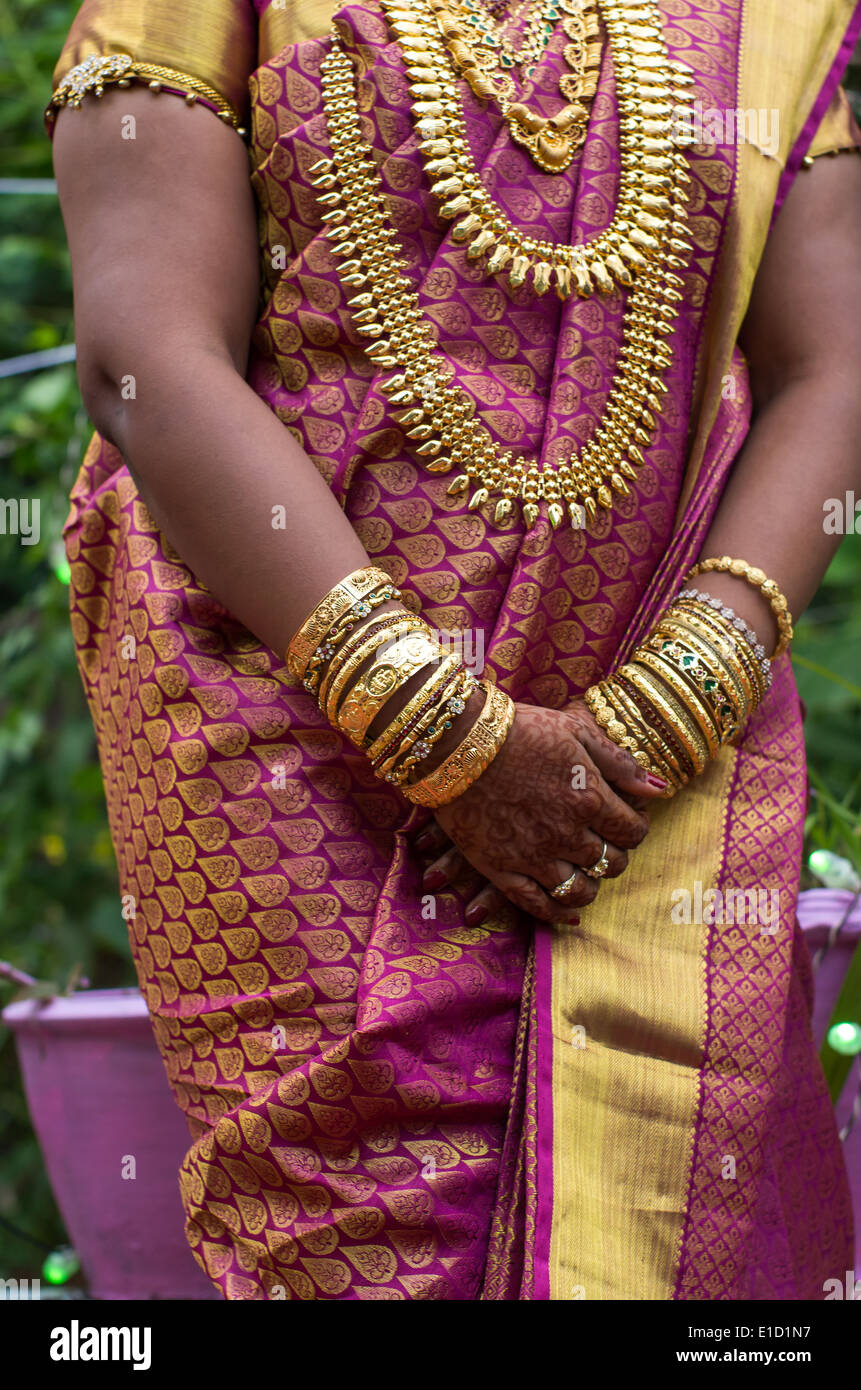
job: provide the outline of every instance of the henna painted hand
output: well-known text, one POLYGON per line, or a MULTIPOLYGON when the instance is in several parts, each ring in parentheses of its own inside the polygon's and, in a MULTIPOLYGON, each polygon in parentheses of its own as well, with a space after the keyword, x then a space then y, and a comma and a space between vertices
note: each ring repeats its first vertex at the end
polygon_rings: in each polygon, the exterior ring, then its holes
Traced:
POLYGON ((423 886, 429 893, 441 889, 471 867, 476 873, 477 892, 467 908, 467 921, 474 926, 507 899, 540 920, 551 922, 578 922, 574 909, 593 900, 601 883, 581 873, 562 902, 549 894, 579 866, 591 867, 600 859, 603 839, 607 842, 608 878, 620 875, 628 863, 627 851, 642 842, 649 826, 643 807, 665 787, 608 738, 580 699, 565 710, 552 710, 518 704, 514 725, 500 753, 479 779, 463 794, 436 812, 435 819, 416 840, 417 849, 437 855, 425 871, 423 886))

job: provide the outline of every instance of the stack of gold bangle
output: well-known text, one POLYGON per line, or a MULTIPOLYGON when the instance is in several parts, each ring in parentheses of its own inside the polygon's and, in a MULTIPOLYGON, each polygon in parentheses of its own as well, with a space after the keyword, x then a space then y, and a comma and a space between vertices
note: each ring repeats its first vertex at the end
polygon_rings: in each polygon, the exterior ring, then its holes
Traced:
POLYGON ((424 620, 406 609, 373 619, 373 610, 400 593, 382 570, 369 566, 347 576, 327 594, 292 639, 285 657, 289 671, 318 702, 331 724, 367 754, 376 776, 402 789, 407 799, 436 808, 459 796, 484 771, 503 744, 513 722, 515 706, 509 697, 488 681, 478 682, 458 657, 448 652, 424 620), (482 713, 443 764, 422 776, 419 766, 466 708, 471 695, 480 687, 486 695, 482 713), (411 678, 420 672, 425 678, 420 688, 373 741, 369 732, 378 715, 411 678))
MULTIPOLYGON (((738 736, 750 714, 764 698, 771 684, 770 662, 756 636, 746 623, 720 600, 691 587, 683 590, 631 658, 612 676, 590 688, 583 698, 611 740, 630 752, 639 765, 660 775, 668 784, 668 796, 702 771, 723 745, 738 736)), ((779 655, 793 634, 786 600, 773 582, 743 562, 723 557, 716 561, 702 561, 687 577, 714 569, 728 571, 749 579, 770 599, 780 630, 779 655)))

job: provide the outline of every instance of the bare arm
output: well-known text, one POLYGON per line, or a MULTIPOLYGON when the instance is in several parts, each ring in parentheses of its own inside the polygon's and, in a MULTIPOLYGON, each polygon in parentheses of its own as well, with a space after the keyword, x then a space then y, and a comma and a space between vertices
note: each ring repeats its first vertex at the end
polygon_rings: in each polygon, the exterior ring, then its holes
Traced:
MULTIPOLYGON (((748 360, 754 399, 754 420, 701 553, 737 555, 764 570, 786 594, 794 618, 805 610, 821 581, 841 538, 825 532, 823 503, 861 484, 861 159, 841 156, 817 161, 797 177, 770 235, 739 342, 748 360)), ((777 627, 766 601, 741 578, 709 573, 694 582, 732 605, 755 629, 769 652, 777 640, 777 627)))
POLYGON ((258 300, 258 247, 247 151, 238 135, 203 107, 188 108, 178 99, 132 88, 60 113, 54 140, 54 161, 74 272, 79 376, 85 404, 97 429, 120 449, 146 502, 167 537, 197 575, 243 624, 279 653, 325 593, 347 573, 368 563, 368 556, 329 487, 284 426, 243 379, 258 300), (136 139, 122 139, 121 122, 126 113, 136 117, 136 139), (272 529, 272 507, 285 505, 286 529, 272 529), (135 399, 124 399, 122 383, 129 375, 135 379, 135 399))

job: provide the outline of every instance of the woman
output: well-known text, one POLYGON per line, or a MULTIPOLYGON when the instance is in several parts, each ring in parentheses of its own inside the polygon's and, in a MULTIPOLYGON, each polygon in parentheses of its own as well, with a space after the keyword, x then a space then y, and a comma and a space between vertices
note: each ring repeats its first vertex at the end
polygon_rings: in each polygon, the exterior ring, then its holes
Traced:
POLYGON ((168 1074, 194 1140, 180 1172, 187 1233, 197 1259, 228 1299, 814 1299, 851 1264, 851 1210, 832 1114, 810 1033, 810 968, 794 919, 806 791, 801 716, 786 645, 838 542, 822 530, 823 502, 857 485, 861 168, 855 158, 816 159, 860 140, 838 81, 861 28, 861 8, 843 0, 778 6, 774 0, 410 4, 209 0, 180 14, 161 0, 85 1, 59 62, 49 120, 75 278, 79 376, 95 434, 74 491, 68 527, 74 635, 98 738, 132 949, 168 1074), (452 633, 483 649, 485 686, 476 682, 452 633), (743 111, 744 140, 723 127, 743 111))

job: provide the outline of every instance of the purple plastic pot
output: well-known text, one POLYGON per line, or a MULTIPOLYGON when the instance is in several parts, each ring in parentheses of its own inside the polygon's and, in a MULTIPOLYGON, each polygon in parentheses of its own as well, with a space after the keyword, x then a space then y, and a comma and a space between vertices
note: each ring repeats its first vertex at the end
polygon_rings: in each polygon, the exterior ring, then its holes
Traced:
MULTIPOLYGON (((849 964, 861 938, 861 897, 845 890, 813 889, 799 896, 798 919, 813 960, 815 972, 813 1031, 817 1044, 821 1046, 849 964)), ((861 1275, 861 1120, 849 1133, 843 1145, 850 1180, 856 1226, 855 1269, 861 1275)), ((861 1057, 855 1057, 836 1107, 837 1122, 841 1128, 849 1121, 854 1100, 861 1084, 861 1057)))
POLYGON ((219 1298, 218 1292, 196 1264, 185 1239, 178 1183, 178 1167, 190 1143, 187 1126, 173 1099, 141 994, 134 988, 88 992, 47 1001, 29 1000, 8 1006, 1 1017, 14 1033, 30 1112, 53 1190, 70 1239, 80 1258, 91 1296, 98 1299, 154 1298, 175 1300, 219 1298))

